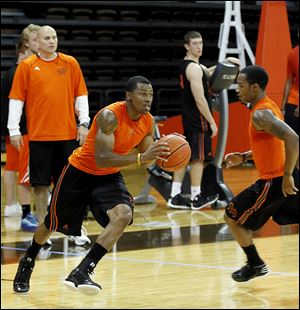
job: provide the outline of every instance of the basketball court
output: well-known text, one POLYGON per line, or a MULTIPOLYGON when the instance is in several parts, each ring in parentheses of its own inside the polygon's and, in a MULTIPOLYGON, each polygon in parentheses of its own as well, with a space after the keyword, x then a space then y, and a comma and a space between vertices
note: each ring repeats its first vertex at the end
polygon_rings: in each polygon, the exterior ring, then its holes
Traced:
MULTIPOLYGON (((2 213, 1 253, 2 257, 1 276, 1 309, 77 309, 81 308, 110 309, 233 309, 241 308, 250 309, 299 309, 299 225, 289 225, 280 227, 271 220, 261 229, 255 232, 255 242, 259 252, 271 269, 267 276, 255 279, 247 283, 236 283, 231 278, 231 273, 240 268, 244 264, 245 256, 233 238, 223 219, 223 210, 214 210, 207 208, 197 211, 173 210, 167 208, 165 200, 152 188, 151 193, 157 200, 157 204, 143 204, 135 206, 134 223, 128 227, 119 241, 97 266, 92 279, 102 286, 101 292, 95 296, 88 296, 68 290, 62 283, 64 279, 86 254, 90 246, 76 246, 63 235, 55 232, 52 239, 53 243, 51 248, 42 250, 39 255, 31 280, 31 292, 27 295, 17 295, 13 293, 12 285, 19 258, 23 256, 33 234, 21 231, 17 228, 19 221, 15 218, 4 218, 2 213)), ((224 171, 224 179, 235 194, 256 179, 256 169, 249 167, 228 169, 224 171)), ((145 181, 147 174, 141 167, 127 168, 123 172, 129 188, 133 195, 138 195, 145 181)), ((89 216, 83 223, 93 243, 102 228, 89 216)))

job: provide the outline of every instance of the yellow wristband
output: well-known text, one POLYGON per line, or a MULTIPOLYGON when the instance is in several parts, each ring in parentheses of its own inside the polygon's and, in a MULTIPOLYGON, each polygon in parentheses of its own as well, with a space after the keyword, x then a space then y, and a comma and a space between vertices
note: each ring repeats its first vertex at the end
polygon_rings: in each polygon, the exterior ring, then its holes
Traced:
POLYGON ((138 153, 137 156, 137 165, 140 166, 141 166, 141 153, 138 153))

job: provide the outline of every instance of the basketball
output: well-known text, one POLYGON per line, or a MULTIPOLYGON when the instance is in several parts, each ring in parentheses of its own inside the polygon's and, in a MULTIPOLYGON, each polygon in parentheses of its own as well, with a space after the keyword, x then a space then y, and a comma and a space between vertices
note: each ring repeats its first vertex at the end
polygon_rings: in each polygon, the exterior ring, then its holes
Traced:
POLYGON ((191 150, 189 145, 187 141, 181 136, 174 134, 169 134, 159 139, 160 142, 167 142, 170 150, 170 154, 167 156, 162 157, 168 160, 167 162, 158 159, 156 162, 159 167, 167 171, 172 172, 184 167, 188 164, 191 156, 191 150))

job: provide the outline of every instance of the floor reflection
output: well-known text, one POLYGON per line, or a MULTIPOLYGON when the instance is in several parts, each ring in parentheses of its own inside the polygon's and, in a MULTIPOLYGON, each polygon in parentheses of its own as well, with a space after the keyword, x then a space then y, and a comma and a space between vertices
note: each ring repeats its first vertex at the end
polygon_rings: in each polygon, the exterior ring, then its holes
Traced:
MULTIPOLYGON (((138 250, 194 244, 202 244, 226 241, 227 240, 233 240, 230 230, 225 223, 218 223, 212 216, 210 220, 216 222, 211 224, 201 225, 197 224, 199 217, 211 217, 208 213, 198 211, 191 214, 191 221, 189 226, 182 227, 179 220, 182 216, 182 212, 189 212, 187 211, 168 212, 169 223, 156 221, 144 223, 142 231, 130 231, 125 233, 114 247, 112 252, 117 252, 138 250), (161 226, 166 226, 167 223, 169 228, 158 228, 161 226)), ((72 242, 68 240, 65 236, 62 235, 52 240, 53 246, 43 247, 40 252, 38 258, 40 260, 60 258, 63 256, 84 256, 90 249, 92 245, 77 246, 72 242)), ((10 242, 1 243, 1 260, 2 264, 16 263, 25 252, 31 241, 10 242)), ((299 230, 298 225, 292 225, 281 227, 270 220, 263 228, 253 233, 255 237, 264 237, 291 234, 296 234, 299 230)), ((98 235, 89 235, 93 245, 98 235)))

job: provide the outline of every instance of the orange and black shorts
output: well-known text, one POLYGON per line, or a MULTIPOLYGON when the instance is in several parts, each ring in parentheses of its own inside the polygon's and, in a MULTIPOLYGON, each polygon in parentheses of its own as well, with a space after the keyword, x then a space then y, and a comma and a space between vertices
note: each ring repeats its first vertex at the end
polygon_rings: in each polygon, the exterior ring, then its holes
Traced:
POLYGON ((102 227, 106 227, 109 222, 107 211, 114 208, 117 204, 123 204, 127 205, 131 208, 133 213, 133 198, 127 189, 122 175, 120 172, 108 175, 92 175, 80 170, 69 164, 65 167, 53 191, 49 211, 44 222, 47 228, 51 231, 58 231, 67 235, 81 236, 82 223, 88 206, 95 219, 102 227))
MULTIPOLYGON (((299 194, 295 195, 289 195, 286 197, 283 196, 281 188, 282 184, 282 177, 278 177, 270 180, 259 180, 233 198, 233 199, 226 207, 225 211, 228 216, 246 228, 254 231, 260 228, 271 218, 280 225, 299 223, 299 194)), ((299 171, 295 170, 293 174, 294 178, 295 186, 299 188, 299 171)))

